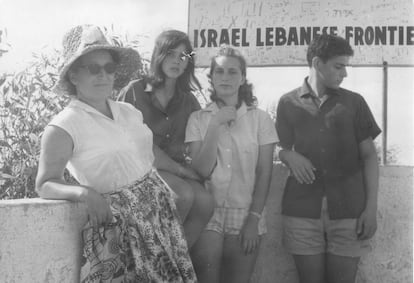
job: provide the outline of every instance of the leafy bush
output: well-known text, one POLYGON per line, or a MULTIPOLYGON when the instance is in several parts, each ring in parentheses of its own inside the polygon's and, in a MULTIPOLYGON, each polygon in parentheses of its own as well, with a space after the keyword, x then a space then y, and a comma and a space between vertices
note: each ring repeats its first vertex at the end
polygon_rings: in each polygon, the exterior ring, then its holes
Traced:
POLYGON ((16 74, 4 74, 0 83, 0 87, 2 94, 0 105, 0 129, 1 133, 0 146, 1 157, 0 162, 0 182, 1 187, 0 192, 0 198, 15 198, 32 197, 36 196, 34 189, 34 181, 37 170, 37 160, 40 148, 40 136, 44 128, 52 117, 64 107, 67 102, 67 98, 59 97, 53 95, 50 90, 56 80, 57 74, 58 59, 57 53, 50 56, 39 56, 33 64, 21 72, 16 74))
MULTIPOLYGON (((61 65, 60 54, 56 50, 47 54, 33 54, 33 63, 21 72, 13 74, 0 74, 0 199, 9 199, 37 197, 34 187, 37 170, 41 135, 45 127, 54 115, 61 111, 69 103, 69 98, 56 95, 50 91, 58 77, 58 70, 61 65)), ((139 40, 135 39, 128 41, 128 37, 117 35, 112 26, 110 30, 104 27, 104 31, 115 46, 139 47, 139 40)), ((136 72, 134 79, 143 75, 147 71, 148 60, 141 59, 143 67, 136 72)), ((65 171, 65 178, 71 179, 70 175, 65 171)))

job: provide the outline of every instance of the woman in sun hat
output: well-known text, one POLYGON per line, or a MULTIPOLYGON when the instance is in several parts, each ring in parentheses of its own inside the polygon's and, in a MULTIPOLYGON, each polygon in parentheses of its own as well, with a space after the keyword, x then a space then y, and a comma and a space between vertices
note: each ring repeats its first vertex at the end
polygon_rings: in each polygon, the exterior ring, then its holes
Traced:
POLYGON ((43 133, 36 188, 41 198, 70 200, 85 203, 89 220, 82 232, 84 248, 81 272, 81 282, 196 282, 195 273, 188 254, 188 250, 174 201, 175 194, 160 177, 153 167, 154 157, 152 149, 152 132, 143 122, 142 114, 130 104, 111 100, 113 90, 122 88, 132 73, 139 69, 140 59, 138 53, 132 49, 112 46, 108 42, 100 29, 95 26, 85 25, 72 28, 63 39, 63 66, 54 90, 58 94, 69 95, 72 99, 69 105, 50 122, 43 133), (68 184, 64 181, 63 174, 65 166, 81 185, 68 184))

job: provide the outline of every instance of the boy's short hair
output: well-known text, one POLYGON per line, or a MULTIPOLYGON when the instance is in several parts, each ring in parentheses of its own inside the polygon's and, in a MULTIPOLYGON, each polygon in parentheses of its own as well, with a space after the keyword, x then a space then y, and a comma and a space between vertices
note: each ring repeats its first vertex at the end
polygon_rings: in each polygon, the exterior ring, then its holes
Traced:
POLYGON ((312 60, 315 56, 321 58, 323 62, 325 62, 330 59, 337 56, 353 56, 354 52, 352 48, 348 42, 344 38, 334 35, 327 34, 323 34, 314 38, 310 44, 307 51, 307 59, 309 67, 313 66, 312 65, 312 60))

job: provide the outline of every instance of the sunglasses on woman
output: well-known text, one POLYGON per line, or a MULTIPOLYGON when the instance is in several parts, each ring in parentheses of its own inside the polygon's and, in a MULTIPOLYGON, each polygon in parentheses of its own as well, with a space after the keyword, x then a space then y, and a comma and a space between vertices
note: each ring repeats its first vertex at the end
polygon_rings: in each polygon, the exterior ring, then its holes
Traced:
POLYGON ((101 73, 102 69, 108 74, 114 74, 117 66, 116 63, 110 62, 102 66, 98 64, 94 64, 82 65, 79 67, 87 69, 90 74, 93 75, 97 75, 101 73))

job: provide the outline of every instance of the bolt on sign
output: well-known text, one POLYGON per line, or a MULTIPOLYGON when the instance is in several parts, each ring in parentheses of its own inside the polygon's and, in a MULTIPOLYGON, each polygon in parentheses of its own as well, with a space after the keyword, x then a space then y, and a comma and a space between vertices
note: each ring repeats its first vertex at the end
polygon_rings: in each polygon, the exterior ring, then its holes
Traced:
POLYGON ((414 66, 414 1, 410 0, 320 0, 316 1, 296 0, 287 1, 279 0, 189 0, 189 21, 188 32, 197 54, 197 67, 206 67, 221 44, 229 44, 239 48, 246 57, 250 66, 306 66, 306 48, 310 41, 316 36, 323 34, 332 34, 344 37, 356 51, 351 62, 353 66, 381 66, 385 60, 391 66, 414 66))

